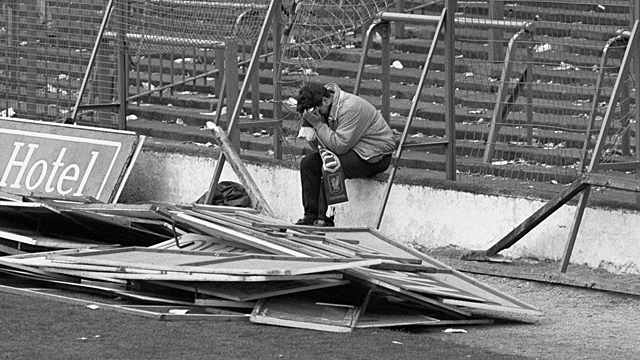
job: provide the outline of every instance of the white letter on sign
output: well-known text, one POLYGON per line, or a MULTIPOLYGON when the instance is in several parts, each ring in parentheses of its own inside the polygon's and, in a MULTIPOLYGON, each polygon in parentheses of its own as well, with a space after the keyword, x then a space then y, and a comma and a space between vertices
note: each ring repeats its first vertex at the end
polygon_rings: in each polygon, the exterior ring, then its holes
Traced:
POLYGON ((6 182, 11 170, 12 166, 19 166, 20 170, 16 178, 14 183, 9 186, 15 188, 20 188, 19 184, 24 173, 27 165, 34 151, 40 145, 34 144, 28 144, 29 149, 28 153, 24 161, 22 162, 16 160, 17 155, 20 149, 24 144, 20 142, 15 142, 14 145, 15 147, 9 163, 8 163, 2 178, 0 181, 0 186, 5 186, 8 184, 6 182))
POLYGON ((53 164, 52 172, 51 173, 47 182, 45 186, 45 191, 48 193, 53 191, 55 189, 51 186, 52 184, 56 174, 59 167, 63 166, 64 164, 62 161, 63 157, 66 152, 67 148, 62 148, 59 155, 57 159, 53 164))
POLYGON ((63 195, 67 194, 73 190, 73 188, 69 188, 67 191, 62 189, 63 182, 67 180, 74 181, 78 180, 80 170, 78 164, 72 164, 65 168, 62 172, 58 181, 57 186, 57 190, 59 194, 63 195), (73 175, 69 176, 68 174, 70 170, 73 170, 73 175))
POLYGON ((39 187, 43 180, 46 174, 48 165, 45 160, 39 160, 32 166, 27 175, 25 182, 25 188, 28 190, 33 190, 39 187), (35 184, 31 184, 33 175, 37 170, 40 165, 42 168, 40 175, 38 179, 35 184))

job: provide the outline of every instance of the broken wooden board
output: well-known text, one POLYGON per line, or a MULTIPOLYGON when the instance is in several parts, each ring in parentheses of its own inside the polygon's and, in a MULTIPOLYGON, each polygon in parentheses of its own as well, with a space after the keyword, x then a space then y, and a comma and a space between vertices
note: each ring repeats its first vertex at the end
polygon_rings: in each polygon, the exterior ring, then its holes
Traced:
POLYGON ((143 312, 154 318, 163 321, 198 321, 202 320, 211 321, 222 321, 226 322, 233 321, 249 322, 250 315, 242 312, 196 306, 166 306, 144 305, 114 305, 124 311, 143 312))
POLYGON ((44 265, 38 268, 43 271, 82 278, 107 281, 124 280, 168 281, 207 282, 218 282, 222 281, 237 282, 289 281, 294 280, 329 279, 343 279, 343 274, 338 272, 304 275, 271 275, 267 276, 259 275, 238 275, 216 274, 178 272, 160 271, 159 273, 137 272, 108 271, 75 270, 56 267, 51 267, 44 265))
POLYGON ((116 202, 133 162, 137 148, 142 144, 144 137, 138 137, 135 132, 88 127, 14 118, 0 117, 0 190, 19 195, 27 195, 35 193, 54 194, 61 197, 68 196, 90 196, 103 202, 116 202))
POLYGON ((137 269, 210 274, 259 275, 277 276, 286 275, 301 275, 327 272, 359 267, 365 267, 382 263, 381 259, 354 259, 295 257, 288 256, 248 254, 244 255, 168 250, 162 250, 134 247, 106 250, 64 255, 50 255, 49 259, 87 265, 94 265, 115 266, 124 269, 137 269))
POLYGON ((103 246, 109 244, 85 239, 77 239, 74 241, 68 238, 59 238, 40 235, 36 232, 29 231, 24 229, 5 231, 6 230, 0 227, 0 239, 1 239, 15 243, 15 249, 23 249, 27 244, 31 248, 39 249, 41 251, 51 249, 62 249, 85 248, 95 246, 103 246))
POLYGON ((349 280, 319 279, 295 281, 283 281, 263 283, 258 283, 254 282, 250 283, 229 282, 217 283, 211 282, 207 283, 163 282, 156 282, 156 284, 186 290, 190 290, 197 294, 212 296, 235 301, 253 301, 258 299, 290 294, 312 290, 323 289, 348 284, 349 280))
POLYGON ((283 245, 284 242, 269 239, 265 234, 259 234, 249 233, 249 229, 236 229, 218 224, 190 215, 183 213, 175 213, 173 219, 179 222, 183 222, 209 235, 216 237, 224 238, 231 241, 236 241, 247 246, 254 247, 272 254, 298 256, 307 256, 307 253, 299 249, 294 249, 293 247, 283 245))
POLYGON ((244 253, 263 254, 271 254, 268 252, 253 248, 236 242, 232 242, 211 236, 207 235, 195 234, 190 233, 179 236, 177 239, 172 239, 147 247, 150 249, 173 250, 182 250, 215 253, 236 253, 240 254, 244 253))
POLYGON ((1 201, 0 206, 0 226, 5 230, 23 230, 37 233, 43 236, 58 238, 70 238, 76 241, 83 238, 88 243, 96 242, 112 244, 120 244, 126 246, 140 245, 147 246, 166 240, 169 236, 165 233, 161 234, 130 226, 125 223, 115 221, 105 217, 97 217, 88 213, 83 214, 79 211, 61 209, 56 206, 44 203, 1 201))

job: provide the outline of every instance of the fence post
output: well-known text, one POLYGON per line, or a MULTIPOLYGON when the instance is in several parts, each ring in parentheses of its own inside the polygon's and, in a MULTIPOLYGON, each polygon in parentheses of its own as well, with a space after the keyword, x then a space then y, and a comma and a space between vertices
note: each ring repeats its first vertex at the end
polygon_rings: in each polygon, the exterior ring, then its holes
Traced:
MULTIPOLYGON (((397 39, 401 39, 405 38, 405 26, 404 22, 399 21, 395 21, 397 22, 394 22, 394 30, 395 38, 397 39)), ((395 9, 397 13, 404 13, 405 11, 405 0, 396 0, 395 3, 395 9)))
POLYGON ((456 181, 456 159, 455 142, 456 138, 455 119, 455 91, 456 87, 455 80, 455 13, 457 6, 457 0, 447 0, 446 5, 445 32, 444 36, 445 50, 445 92, 444 96, 445 100, 445 134, 448 141, 445 162, 446 180, 456 181))
MULTIPOLYGON (((490 62, 498 62, 502 60, 504 55, 503 54, 503 30, 499 28, 494 27, 490 29, 488 34, 489 38, 489 54, 488 54, 490 62)), ((503 0, 489 0, 489 16, 491 20, 503 20, 504 18, 503 10, 504 2, 503 0)))

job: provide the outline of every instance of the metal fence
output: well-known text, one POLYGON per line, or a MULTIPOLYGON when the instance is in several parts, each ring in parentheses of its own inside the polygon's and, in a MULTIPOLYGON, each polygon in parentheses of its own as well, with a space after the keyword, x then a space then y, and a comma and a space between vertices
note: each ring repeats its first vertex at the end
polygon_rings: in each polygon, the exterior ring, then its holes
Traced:
MULTIPOLYGON (((517 191, 533 188, 557 193, 558 188, 544 186, 572 182, 595 155, 603 162, 618 163, 634 160, 637 153, 635 71, 628 71, 618 85, 621 90, 617 99, 609 104, 637 14, 637 1, 628 0, 458 1, 454 17, 476 20, 456 26, 455 33, 455 127, 458 180, 513 188, 517 191), (613 118, 601 153, 592 155, 605 115, 613 118), (493 20, 515 20, 528 25, 514 28, 487 26, 493 20)), ((114 2, 113 13, 103 28, 110 2, 106 0, 57 1, 53 0, 5 0, 0 9, 0 63, 0 115, 52 121, 67 121, 73 117, 78 123, 115 127, 121 126, 122 93, 130 93, 129 100, 138 103, 184 90, 220 95, 225 57, 224 49, 229 40, 239 43, 238 63, 245 64, 251 53, 268 2, 237 2, 233 4, 213 2, 148 0, 114 2), (203 17, 216 3, 218 17, 203 17), (125 45, 129 56, 123 58, 116 49, 125 45), (102 29, 104 39, 96 46, 95 41, 102 29), (128 32, 119 31, 126 25, 128 32)), ((285 49, 281 64, 307 66, 302 76, 314 76, 313 67, 342 39, 340 35, 363 25, 373 13, 345 12, 340 20, 333 12, 333 24, 316 15, 316 3, 311 1, 303 18, 309 26, 305 34, 330 34, 321 38, 320 45, 285 49), (339 29, 336 24, 345 25, 347 19, 354 23, 339 29)), ((376 2, 373 10, 390 5, 397 11, 438 15, 444 5, 443 1, 376 2)), ((433 137, 442 136, 443 109, 437 106, 422 108, 418 114, 433 137)), ((283 11, 280 31, 285 30, 295 11, 283 11)), ((405 27, 396 23, 394 36, 399 39, 405 37, 405 27)), ((267 58, 276 41, 263 50, 266 67, 272 67, 267 58)), ((441 103, 447 100, 440 93, 427 99, 441 103)), ((431 85, 436 89, 443 87, 436 78, 431 85)), ((634 168, 621 173, 636 173, 634 168)), ((259 82, 254 92, 259 96, 259 82)))

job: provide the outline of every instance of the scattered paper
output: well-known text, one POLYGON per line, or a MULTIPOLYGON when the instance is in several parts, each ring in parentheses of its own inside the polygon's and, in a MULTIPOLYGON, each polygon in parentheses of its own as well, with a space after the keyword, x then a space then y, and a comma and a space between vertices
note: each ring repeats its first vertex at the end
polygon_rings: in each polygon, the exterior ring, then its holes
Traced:
POLYGON ((463 329, 457 329, 449 328, 444 330, 445 333, 467 333, 467 331, 463 329))
POLYGON ((4 110, 0 112, 0 116, 5 117, 12 117, 16 114, 13 108, 9 108, 6 110, 4 110))
POLYGON ((171 309, 167 312, 170 314, 174 314, 181 315, 187 314, 189 311, 188 309, 171 309))
POLYGON ((549 51, 552 49, 550 44, 546 43, 547 44, 538 44, 534 46, 534 52, 544 52, 549 51))

